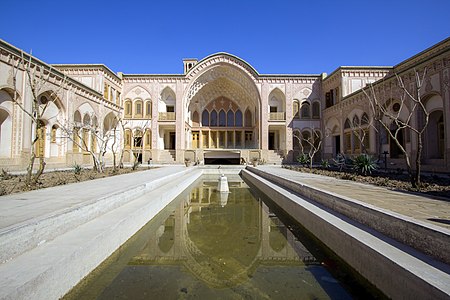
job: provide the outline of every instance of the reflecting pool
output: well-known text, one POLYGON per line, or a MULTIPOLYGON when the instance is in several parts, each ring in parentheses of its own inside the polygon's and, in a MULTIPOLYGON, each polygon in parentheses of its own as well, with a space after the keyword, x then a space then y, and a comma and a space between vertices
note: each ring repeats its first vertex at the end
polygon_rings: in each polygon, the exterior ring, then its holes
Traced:
MULTIPOLYGON (((176 199, 94 271, 70 293, 66 295, 66 299, 177 299, 181 298, 204 299, 348 299, 352 298, 347 292, 305 245, 299 231, 292 232, 289 225, 283 223, 269 207, 264 197, 251 190, 238 176, 229 179, 230 193, 221 193, 217 191, 218 178, 211 180, 204 177, 176 199)), ((316 248, 308 242, 308 248, 316 248)))

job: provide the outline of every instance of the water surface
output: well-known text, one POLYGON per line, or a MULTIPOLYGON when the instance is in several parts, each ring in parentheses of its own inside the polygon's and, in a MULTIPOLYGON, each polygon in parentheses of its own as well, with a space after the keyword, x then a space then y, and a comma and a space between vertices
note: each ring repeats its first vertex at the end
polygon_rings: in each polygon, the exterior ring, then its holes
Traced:
POLYGON ((341 285, 299 240, 305 240, 298 231, 294 235, 289 229, 264 202, 261 196, 256 195, 240 178, 230 178, 230 194, 216 192, 217 181, 209 181, 204 178, 175 200, 76 287, 66 298, 83 299, 182 299, 186 298, 199 299, 352 299, 341 285))

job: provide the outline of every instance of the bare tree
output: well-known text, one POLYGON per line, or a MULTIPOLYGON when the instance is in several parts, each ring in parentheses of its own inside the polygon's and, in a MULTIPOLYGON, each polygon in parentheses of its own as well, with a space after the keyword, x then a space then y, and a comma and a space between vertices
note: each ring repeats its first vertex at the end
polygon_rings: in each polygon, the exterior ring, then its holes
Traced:
POLYGON ((301 151, 301 155, 306 155, 308 159, 309 167, 311 170, 315 155, 321 150, 322 138, 319 129, 313 129, 309 133, 304 135, 298 131, 294 132, 293 136, 299 143, 301 151))
POLYGON ((123 122, 123 120, 119 115, 115 115, 117 116, 113 119, 114 121, 113 125, 112 123, 111 125, 112 139, 111 149, 113 160, 113 172, 116 172, 118 167, 117 162, 117 152, 119 149, 123 149, 118 141, 120 136, 119 133, 120 131, 118 127, 123 122))
MULTIPOLYGON (((119 118, 118 123, 119 126, 120 124, 120 129, 124 136, 125 138, 125 128, 128 122, 123 119, 124 118, 119 118)), ((119 168, 123 168, 123 160, 125 152, 125 145, 122 147, 121 148, 119 160, 119 168)), ((131 144, 131 141, 130 142, 131 144)))
MULTIPOLYGON (((121 146, 120 143, 116 143, 121 139, 115 139, 111 146, 111 150, 113 154, 113 164, 114 168, 118 167, 123 169, 123 164, 124 156, 127 151, 131 152, 133 156, 133 163, 132 167, 135 168, 139 165, 139 155, 142 155, 146 129, 148 129, 148 125, 150 124, 150 120, 146 119, 138 122, 133 123, 136 127, 142 129, 141 135, 143 136, 135 137, 139 140, 136 140, 137 144, 135 146, 135 141, 131 139, 128 141, 129 145, 132 149, 126 149, 125 145, 121 146), (119 162, 117 165, 116 161, 117 157, 116 155, 120 148, 119 162)), ((117 137, 118 131, 123 133, 122 140, 127 137, 125 133, 129 124, 129 122, 121 117, 117 116, 117 121, 113 129, 113 135, 117 137)))
POLYGON ((374 125, 375 121, 374 118, 370 119, 367 113, 364 113, 360 119, 355 115, 352 120, 348 119, 345 121, 349 123, 344 125, 349 127, 353 136, 356 140, 355 142, 361 150, 361 153, 368 154, 367 146, 369 137, 369 128, 374 128, 376 132, 378 129, 374 125))
MULTIPOLYGON (((27 186, 35 185, 45 169, 45 160, 44 153, 36 153, 36 149, 41 141, 46 138, 45 133, 45 125, 42 118, 52 103, 57 104, 58 95, 65 91, 67 80, 65 75, 61 78, 57 75, 55 75, 51 66, 46 66, 35 62, 30 54, 26 60, 22 51, 21 57, 15 62, 13 57, 11 57, 11 64, 13 71, 13 86, 14 92, 12 101, 31 119, 32 128, 31 129, 31 143, 29 160, 27 168, 26 183, 27 186), (17 75, 20 69, 26 74, 26 84, 31 94, 31 107, 28 107, 18 99, 17 84, 17 75), (52 88, 46 97, 39 97, 45 90, 46 84, 52 84, 52 88), (33 169, 36 158, 39 158, 39 168, 33 177, 33 169)), ((57 118, 57 114, 46 118, 57 118)))
POLYGON ((363 90, 369 101, 369 104, 375 118, 381 126, 396 144, 404 156, 408 174, 409 174, 412 187, 420 189, 421 183, 420 174, 421 176, 421 164, 423 144, 423 136, 428 125, 429 121, 429 113, 421 96, 421 90, 427 71, 426 67, 421 74, 414 68, 414 75, 409 89, 405 84, 404 79, 397 74, 395 75, 400 93, 398 101, 390 101, 392 97, 386 98, 385 87, 379 92, 375 91, 374 85, 370 84, 368 88, 363 90), (415 134, 417 143, 417 153, 415 159, 415 170, 413 170, 411 161, 414 159, 412 151, 408 151, 401 139, 405 130, 409 131, 411 134, 415 134))
POLYGON ((134 134, 133 136, 134 138, 132 142, 133 148, 132 154, 134 159, 132 166, 134 170, 139 164, 139 157, 143 155, 143 150, 145 135, 145 133, 148 128, 148 127, 150 120, 146 119, 148 120, 142 120, 137 123, 138 124, 134 123, 138 129, 136 129, 134 134))
POLYGON ((81 123, 67 120, 59 123, 61 130, 63 133, 63 139, 70 140, 82 151, 90 154, 93 162, 93 169, 101 174, 104 170, 105 164, 104 158, 109 149, 113 152, 114 168, 115 170, 115 152, 117 151, 117 147, 115 147, 117 136, 117 127, 119 122, 117 117, 107 119, 107 123, 103 124, 103 128, 102 130, 94 120, 97 120, 92 115, 87 123, 81 123))

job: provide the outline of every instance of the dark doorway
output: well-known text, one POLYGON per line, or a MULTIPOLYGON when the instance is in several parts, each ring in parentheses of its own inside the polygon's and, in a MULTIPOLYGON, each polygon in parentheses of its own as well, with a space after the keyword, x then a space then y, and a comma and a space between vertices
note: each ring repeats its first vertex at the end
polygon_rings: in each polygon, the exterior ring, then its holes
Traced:
POLYGON ((169 135, 170 133, 169 142, 169 149, 174 150, 175 148, 176 140, 176 136, 175 132, 170 132, 169 135))
POLYGON ((269 146, 269 150, 275 150, 275 132, 269 132, 269 141, 268 139, 269 146))
POLYGON ((136 152, 135 154, 134 152, 135 159, 137 162, 142 163, 142 153, 136 152))
POLYGON ((134 148, 136 149, 134 153, 135 159, 140 163, 142 163, 142 145, 143 139, 142 141, 142 136, 138 136, 134 137, 134 148))
POLYGON ((239 165, 240 163, 240 159, 238 158, 205 158, 204 161, 205 161, 205 165, 239 165))
POLYGON ((340 144, 340 135, 338 135, 334 137, 335 151, 334 155, 336 156, 341 153, 340 144))
POLYGON ((208 151, 204 153, 204 161, 205 165, 239 165, 241 160, 239 152, 227 151, 208 151))

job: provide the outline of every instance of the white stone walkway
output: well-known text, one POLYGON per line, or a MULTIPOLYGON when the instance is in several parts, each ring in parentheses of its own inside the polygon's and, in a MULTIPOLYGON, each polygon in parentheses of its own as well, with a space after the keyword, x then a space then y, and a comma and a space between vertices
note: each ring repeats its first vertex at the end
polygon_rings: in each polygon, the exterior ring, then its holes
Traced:
POLYGON ((450 201, 446 201, 411 193, 401 192, 392 190, 385 188, 356 182, 348 180, 337 179, 325 176, 300 172, 286 169, 279 166, 267 166, 263 165, 257 167, 271 174, 305 184, 320 190, 324 190, 373 205, 383 209, 389 210, 412 218, 446 228, 450 229, 450 201), (449 223, 432 221, 430 219, 447 220, 449 223))

